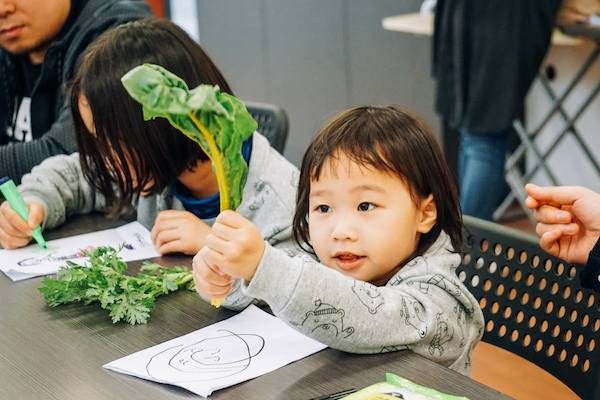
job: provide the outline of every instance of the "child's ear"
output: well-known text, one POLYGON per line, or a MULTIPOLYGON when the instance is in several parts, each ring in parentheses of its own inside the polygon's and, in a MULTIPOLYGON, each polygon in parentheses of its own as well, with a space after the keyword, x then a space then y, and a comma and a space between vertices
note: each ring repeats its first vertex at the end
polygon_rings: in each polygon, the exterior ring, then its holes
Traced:
POLYGON ((429 196, 421 200, 420 207, 419 205, 420 216, 419 225, 418 223, 417 231, 424 234, 429 232, 433 227, 437 220, 437 206, 432 193, 429 196))

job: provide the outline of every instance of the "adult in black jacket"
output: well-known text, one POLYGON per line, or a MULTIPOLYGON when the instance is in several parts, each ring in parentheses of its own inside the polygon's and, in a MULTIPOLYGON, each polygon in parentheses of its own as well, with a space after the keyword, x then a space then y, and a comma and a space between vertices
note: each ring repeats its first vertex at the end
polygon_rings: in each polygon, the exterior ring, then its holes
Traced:
POLYGON ((580 275, 582 286, 593 289, 600 292, 600 194, 583 187, 552 186, 544 187, 529 184, 525 186, 528 195, 526 205, 534 210, 538 222, 535 230, 540 237, 540 247, 550 254, 565 260, 570 263, 585 265, 580 275))
POLYGON ((18 183, 23 175, 49 156, 76 151, 72 120, 65 94, 69 82, 73 76, 80 56, 88 45, 101 33, 113 26, 150 15, 150 10, 144 0, 0 0, 0 176, 10 176, 18 183))
MULTIPOLYGON (((526 95, 548 48, 560 0, 438 0, 435 13, 433 53, 433 75, 436 81, 436 109, 444 120, 444 125, 460 132, 460 140, 458 152, 458 173, 461 205, 463 213, 490 220, 494 211, 508 188, 504 179, 504 164, 512 129, 512 121, 520 115, 526 95)), ((449 151, 449 143, 456 142, 456 137, 445 135, 445 146, 449 151)), ((453 160, 454 153, 446 156, 453 160)))

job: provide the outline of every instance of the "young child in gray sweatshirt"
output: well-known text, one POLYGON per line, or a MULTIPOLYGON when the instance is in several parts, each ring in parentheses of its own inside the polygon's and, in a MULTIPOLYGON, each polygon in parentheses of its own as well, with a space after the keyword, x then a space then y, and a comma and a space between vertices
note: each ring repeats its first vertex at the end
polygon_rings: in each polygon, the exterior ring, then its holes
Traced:
POLYGON ((276 315, 301 332, 333 348, 354 353, 376 353, 408 349, 465 374, 469 374, 471 352, 482 336, 484 320, 478 303, 458 278, 455 271, 460 262, 462 220, 455 187, 440 148, 432 134, 415 118, 394 106, 363 106, 344 111, 325 125, 306 151, 302 165, 293 227, 296 241, 319 260, 274 248, 264 241, 256 226, 238 213, 227 211, 220 214, 193 264, 197 291, 205 298, 225 298, 225 307, 232 296, 238 300, 242 295, 265 301, 276 315), (243 284, 234 286, 231 278, 238 278, 243 284))
MULTIPOLYGON (((138 220, 152 231, 152 240, 160 253, 180 252, 193 255, 201 248, 212 223, 219 212, 219 188, 209 158, 196 143, 182 134, 163 119, 144 121, 141 106, 128 95, 119 78, 131 69, 143 63, 159 64, 179 75, 191 88, 201 84, 218 85, 223 92, 231 93, 228 84, 207 54, 180 28, 168 20, 147 19, 122 25, 101 35, 85 54, 73 83, 71 105, 80 153, 49 158, 24 176, 19 189, 30 208, 29 224, 25 223, 5 201, 0 207, 0 245, 5 248, 23 247, 31 240, 31 227, 42 223, 45 229, 61 225, 69 216, 97 211, 109 211, 116 215, 134 206, 138 220)), ((294 246, 291 228, 298 175, 298 169, 270 146, 266 138, 255 132, 242 145, 242 154, 249 167, 243 189, 243 201, 237 210, 257 225, 268 242, 279 247, 294 246)))

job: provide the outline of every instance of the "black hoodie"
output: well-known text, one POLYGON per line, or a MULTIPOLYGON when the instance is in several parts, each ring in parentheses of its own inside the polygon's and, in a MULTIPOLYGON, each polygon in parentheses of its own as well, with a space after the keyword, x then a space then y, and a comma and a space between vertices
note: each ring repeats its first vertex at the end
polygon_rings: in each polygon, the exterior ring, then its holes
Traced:
POLYGON ((144 0, 72 0, 70 14, 63 28, 47 49, 42 66, 31 92, 31 119, 32 141, 26 142, 8 142, 12 140, 5 133, 13 118, 15 109, 20 104, 21 90, 24 84, 24 56, 14 56, 0 49, 0 176, 10 176, 16 183, 20 182, 22 176, 46 158, 58 154, 68 154, 76 151, 76 146, 70 109, 66 89, 75 72, 78 63, 87 46, 100 34, 114 26, 151 15, 150 9, 144 0))

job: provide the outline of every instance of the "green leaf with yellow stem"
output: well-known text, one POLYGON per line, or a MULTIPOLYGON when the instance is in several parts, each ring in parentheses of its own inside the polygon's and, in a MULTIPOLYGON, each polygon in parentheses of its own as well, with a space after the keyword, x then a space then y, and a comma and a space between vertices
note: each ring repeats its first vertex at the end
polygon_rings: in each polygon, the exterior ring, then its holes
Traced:
POLYGON ((144 119, 147 120, 159 117, 165 118, 176 128, 191 139, 198 143, 211 160, 218 182, 222 209, 235 209, 241 204, 243 188, 248 171, 248 167, 241 153, 242 144, 257 129, 257 123, 248 112, 244 104, 236 97, 220 91, 217 86, 202 85, 190 90, 182 79, 160 66, 152 64, 144 64, 134 68, 122 77, 122 83, 131 97, 142 104, 144 119))

